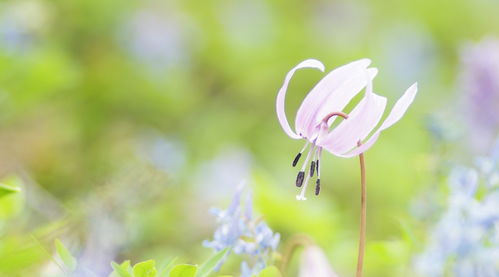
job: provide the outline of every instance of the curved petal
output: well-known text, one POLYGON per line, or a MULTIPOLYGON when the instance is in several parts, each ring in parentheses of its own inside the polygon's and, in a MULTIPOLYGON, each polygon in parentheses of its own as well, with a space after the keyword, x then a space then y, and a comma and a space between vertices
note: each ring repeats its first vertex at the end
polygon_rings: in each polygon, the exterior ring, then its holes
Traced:
POLYGON ((327 135, 325 139, 318 142, 318 144, 324 146, 326 149, 334 154, 343 154, 355 147, 358 141, 364 140, 378 124, 386 107, 386 98, 371 92, 367 92, 366 95, 352 111, 347 119, 343 121, 327 135))
POLYGON ((306 96, 297 112, 295 123, 297 133, 302 135, 310 139, 313 136, 317 126, 320 122, 322 118, 318 119, 320 115, 324 116, 332 110, 337 111, 341 110, 366 84, 365 71, 371 61, 368 59, 362 59, 342 66, 335 69, 326 75, 306 96), (323 109, 326 105, 333 104, 333 107, 323 109))
POLYGON ((409 87, 403 95, 396 103, 392 109, 390 113, 381 126, 365 143, 360 146, 355 148, 347 153, 342 154, 332 153, 338 156, 348 158, 356 156, 366 151, 375 143, 379 136, 382 131, 388 128, 401 119, 413 101, 417 93, 418 88, 416 83, 415 83, 409 87))
POLYGON ((329 263, 326 254, 317 246, 313 245, 311 246, 306 246, 301 256, 299 271, 299 277, 338 277, 329 263))
POLYGON ((324 70, 324 65, 320 61, 313 59, 308 59, 303 61, 288 72, 286 76, 283 84, 278 93, 276 101, 276 110, 279 122, 280 122, 281 126, 288 136, 292 138, 297 139, 302 138, 290 129, 291 128, 286 117, 285 110, 285 97, 288 86, 291 79, 293 75, 298 69, 305 68, 313 68, 318 69, 323 72, 324 70))
MULTIPOLYGON (((346 84, 351 86, 349 87, 345 86, 340 90, 345 94, 349 95, 348 92, 351 91, 357 91, 354 95, 349 96, 354 96, 360 92, 366 85, 366 93, 368 92, 372 93, 372 81, 376 76, 378 72, 377 68, 370 68, 365 71, 362 77, 359 75, 354 79, 346 84), (369 86, 371 88, 369 91, 369 86)), ((351 101, 352 97, 345 98, 344 95, 337 95, 335 96, 328 97, 327 101, 321 108, 316 117, 316 120, 320 121, 328 114, 335 111, 342 111, 345 107, 351 101)), ((328 126, 331 126, 333 124, 337 117, 333 117, 328 122, 328 126)))
POLYGON ((377 131, 374 135, 369 138, 365 143, 349 152, 346 154, 334 154, 337 156, 345 158, 350 158, 358 155, 365 152, 366 151, 371 147, 372 147, 379 137, 380 133, 380 131, 377 131))
POLYGON ((392 109, 392 110, 381 126, 380 131, 388 128, 401 119, 410 105, 411 105, 417 93, 418 89, 418 83, 413 83, 415 84, 411 85, 395 104, 392 109))

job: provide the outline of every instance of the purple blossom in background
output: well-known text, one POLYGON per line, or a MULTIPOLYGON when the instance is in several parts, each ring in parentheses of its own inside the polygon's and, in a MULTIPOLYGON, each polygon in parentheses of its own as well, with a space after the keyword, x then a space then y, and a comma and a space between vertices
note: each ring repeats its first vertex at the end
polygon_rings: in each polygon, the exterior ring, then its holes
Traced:
POLYGON ((259 273, 262 269, 266 267, 273 251, 275 251, 280 241, 280 235, 272 231, 265 222, 260 219, 254 219, 252 211, 251 193, 247 193, 243 204, 241 200, 244 187, 240 187, 236 192, 230 205, 227 210, 213 209, 209 211, 217 217, 218 227, 214 234, 213 240, 203 242, 203 246, 219 251, 228 248, 234 253, 238 255, 247 256, 254 262, 252 267, 247 261, 243 261, 241 265, 241 277, 249 277, 259 273))
POLYGON ((367 3, 356 1, 341 0, 339 1, 317 1, 311 3, 310 24, 310 31, 316 40, 321 42, 322 46, 326 48, 331 47, 348 49, 353 45, 361 43, 362 38, 365 37, 369 30, 369 19, 372 15, 367 3), (335 28, 338 26, 348 26, 348 28, 335 28))
POLYGON ((270 7, 266 1, 256 0, 236 0, 225 2, 219 9, 219 17, 221 25, 227 37, 236 49, 243 49, 247 48, 251 49, 257 47, 267 46, 276 40, 276 25, 269 9, 270 7))
POLYGON ((189 64, 189 57, 192 51, 200 45, 199 37, 199 33, 196 26, 190 17, 184 14, 179 7, 171 3, 162 5, 158 3, 144 2, 143 7, 132 14, 123 26, 123 28, 119 34, 119 40, 130 53, 140 62, 154 70, 170 69, 175 68, 176 70, 189 64))
POLYGON ((463 99, 466 111, 465 114, 470 130, 470 138, 474 148, 479 151, 484 151, 490 147, 493 140, 497 137, 499 129, 499 46, 499 39, 486 39, 478 43, 467 45, 461 52, 461 67, 460 84, 463 95, 463 99))
POLYGON ((429 243, 424 251, 415 261, 416 270, 424 276, 455 276, 459 277, 478 276, 499 276, 499 173, 497 152, 499 148, 499 143, 491 157, 477 159, 475 168, 455 167, 449 177, 448 182, 450 194, 448 200, 446 209, 430 233, 429 243))

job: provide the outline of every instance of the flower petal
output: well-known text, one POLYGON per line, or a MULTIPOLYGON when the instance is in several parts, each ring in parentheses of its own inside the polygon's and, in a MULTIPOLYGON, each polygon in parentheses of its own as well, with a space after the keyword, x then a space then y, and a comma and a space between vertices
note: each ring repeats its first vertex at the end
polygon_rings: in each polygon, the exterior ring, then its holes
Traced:
POLYGON ((302 135, 310 139, 315 135, 316 129, 322 118, 332 111, 341 111, 346 105, 366 84, 365 71, 371 62, 369 59, 362 59, 342 66, 335 69, 326 75, 306 96, 297 112, 295 123, 297 133, 302 135))
MULTIPOLYGON (((316 117, 317 121, 322 121, 326 115, 332 112, 338 111, 342 111, 347 105, 355 95, 351 95, 348 99, 341 97, 333 96, 328 98, 326 103, 322 106, 316 117)), ((370 68, 365 71, 362 76, 358 75, 356 77, 360 79, 355 79, 349 82, 350 87, 344 88, 343 92, 356 91, 357 95, 367 84, 366 91, 367 91, 374 78, 375 78, 378 72, 377 68, 370 68), (368 76, 368 80, 366 76, 366 71, 368 76)), ((328 126, 331 126, 338 117, 334 117, 328 120, 328 126)), ((372 93, 372 89, 368 92, 372 93)))
POLYGON ((306 246, 305 249, 301 255, 300 262, 299 273, 298 277, 338 277, 329 263, 326 255, 320 247, 314 245, 306 246))
POLYGON ((380 131, 388 128, 401 119, 410 105, 411 105, 417 93, 418 87, 418 83, 413 83, 415 84, 411 85, 395 104, 390 113, 381 126, 380 131))
POLYGON ((358 141, 364 140, 378 124, 386 107, 386 98, 378 95, 372 92, 367 92, 365 96, 352 111, 347 119, 340 123, 336 128, 331 131, 323 141, 319 141, 318 144, 324 146, 326 149, 334 154, 344 154, 356 146, 358 141))
POLYGON ((313 68, 321 70, 323 73, 324 69, 324 65, 320 61, 313 59, 308 59, 303 61, 288 72, 286 76, 283 84, 278 93, 276 103, 276 108, 278 119, 284 131, 292 138, 297 139, 302 138, 290 129, 291 128, 286 117, 285 110, 285 97, 289 83, 293 75, 298 69, 305 68, 313 68))
POLYGON ((368 139, 365 143, 349 152, 346 154, 334 154, 337 156, 345 158, 350 158, 358 155, 365 152, 366 151, 376 142, 379 137, 380 133, 379 129, 375 134, 368 139))
POLYGON ((388 116, 382 124, 380 128, 369 138, 367 142, 356 148, 346 154, 341 154, 333 153, 336 155, 342 157, 348 158, 356 156, 366 151, 375 143, 379 136, 382 131, 388 128, 402 118, 406 111, 413 101, 417 93, 418 88, 416 83, 415 83, 409 87, 403 95, 396 103, 388 116))

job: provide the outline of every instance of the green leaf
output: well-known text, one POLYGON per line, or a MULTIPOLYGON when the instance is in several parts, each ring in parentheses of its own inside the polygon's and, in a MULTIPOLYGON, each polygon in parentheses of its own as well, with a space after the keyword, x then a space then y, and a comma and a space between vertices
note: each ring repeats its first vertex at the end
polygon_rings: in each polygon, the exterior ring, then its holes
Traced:
POLYGON ((8 177, 4 179, 0 182, 0 197, 11 194, 12 193, 16 193, 21 191, 20 186, 21 181, 18 177, 12 176, 13 177, 8 177))
POLYGON ((119 266, 127 271, 127 272, 132 273, 132 269, 130 260, 126 260, 124 261, 120 264, 119 265, 119 266))
POLYGON ((110 277, 115 277, 113 276, 122 277, 133 277, 131 272, 132 272, 131 266, 130 265, 130 261, 125 261, 120 265, 114 262, 111 262, 111 265, 114 270, 111 274, 110 277))
POLYGON ((170 272, 169 277, 193 277, 196 275, 197 267, 198 266, 186 264, 182 264, 174 267, 173 268, 170 272))
POLYGON ((173 267, 177 259, 178 258, 173 258, 161 271, 159 274, 159 277, 167 277, 169 273, 173 267))
POLYGON ((199 269, 196 275, 196 277, 205 277, 213 271, 217 265, 225 256, 229 249, 230 248, 227 248, 213 255, 199 267, 199 269))
POLYGON ((22 211, 24 204, 25 196, 21 193, 22 184, 22 180, 16 176, 11 176, 4 178, 0 179, 0 220, 7 219, 13 217, 17 215, 22 211))
POLYGON ((60 240, 56 239, 55 241, 55 245, 57 253, 67 269, 71 270, 69 271, 73 271, 75 270, 77 266, 77 262, 76 260, 60 240))
POLYGON ((270 266, 262 270, 258 276, 259 277, 282 277, 282 275, 278 269, 274 266, 270 266))
POLYGON ((149 260, 147 261, 141 262, 134 265, 133 270, 134 277, 155 277, 157 273, 157 271, 155 267, 155 261, 153 260, 149 260))

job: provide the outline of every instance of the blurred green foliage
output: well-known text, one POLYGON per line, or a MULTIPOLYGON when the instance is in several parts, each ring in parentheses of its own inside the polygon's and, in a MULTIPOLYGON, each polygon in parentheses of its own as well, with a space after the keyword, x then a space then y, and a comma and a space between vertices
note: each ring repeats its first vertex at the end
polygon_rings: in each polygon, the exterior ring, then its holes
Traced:
MULTIPOLYGON (((333 266, 341 276, 352 276, 356 259, 359 206, 358 161, 325 156, 322 168, 323 189, 320 197, 303 202, 295 202, 294 171, 289 164, 302 145, 286 137, 277 122, 274 107, 276 93, 287 71, 301 60, 311 57, 321 59, 329 70, 354 59, 369 57, 380 70, 374 88, 393 102, 413 81, 419 81, 420 92, 414 104, 400 123, 384 133, 375 147, 366 154, 369 197, 368 242, 365 268, 369 276, 411 276, 411 257, 419 250, 422 226, 410 213, 411 200, 428 185, 440 181, 436 174, 440 153, 434 149, 423 122, 428 114, 447 109, 455 102, 454 82, 460 44, 499 32, 498 3, 486 0, 352 1, 217 0, 211 1, 24 0, 0 2, 0 168, 5 177, 0 183, 0 276, 51 276, 55 270, 50 246, 57 237, 65 237, 80 262, 101 274, 111 273, 110 261, 154 259, 161 262, 177 255, 182 263, 191 263, 208 254, 200 242, 209 237, 214 227, 206 208, 227 203, 236 185, 245 178, 255 191, 256 205, 271 227, 282 234, 283 240, 296 233, 305 233, 325 249, 333 266)), ((288 94, 288 115, 293 115, 304 95, 321 77, 320 72, 305 71, 296 74, 288 94)), ((237 264, 229 262, 220 273, 237 275, 237 264)), ((71 259, 59 249, 62 260, 71 259)))

